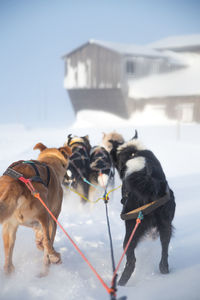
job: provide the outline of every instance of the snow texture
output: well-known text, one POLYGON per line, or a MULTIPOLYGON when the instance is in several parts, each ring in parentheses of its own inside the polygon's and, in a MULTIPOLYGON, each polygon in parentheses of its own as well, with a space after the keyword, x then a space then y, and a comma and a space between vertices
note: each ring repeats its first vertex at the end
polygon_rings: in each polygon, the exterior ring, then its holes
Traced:
POLYGON ((147 46, 154 48, 155 49, 172 49, 190 47, 196 46, 200 46, 200 34, 191 34, 189 35, 171 36, 160 40, 152 43, 147 46))
MULTIPOLYGON (((37 158, 37 152, 32 150, 36 142, 42 142, 48 146, 59 146, 63 144, 68 134, 84 135, 89 134, 93 146, 101 142, 102 132, 109 132, 115 129, 128 140, 134 135, 134 129, 137 128, 139 136, 144 144, 155 153, 162 165, 169 183, 175 194, 177 206, 174 222, 175 229, 174 236, 170 244, 169 255, 170 275, 160 275, 158 267, 161 249, 159 239, 153 241, 147 238, 138 245, 136 252, 136 269, 126 287, 118 287, 117 296, 127 295, 129 300, 137 299, 144 300, 196 300, 200 299, 200 287, 199 283, 200 265, 200 241, 199 237, 200 227, 199 217, 200 213, 199 193, 200 195, 200 161, 199 157, 200 149, 199 137, 200 126, 196 124, 180 125, 177 130, 177 124, 151 116, 149 120, 145 114, 145 121, 148 126, 139 124, 140 119, 135 116, 128 121, 124 121, 110 114, 85 112, 79 114, 76 122, 71 128, 55 129, 27 129, 21 125, 0 125, 0 171, 3 172, 11 162, 21 159, 37 158)), ((31 300, 35 299, 42 300, 76 300, 80 299, 91 300, 111 299, 107 293, 86 264, 60 229, 56 230, 55 249, 61 252, 63 264, 50 267, 50 275, 44 278, 38 278, 37 274, 41 271, 42 253, 35 247, 33 230, 22 227, 18 230, 14 253, 15 273, 8 279, 3 273, 3 248, 2 239, 0 239, 0 300, 31 300)), ((106 223, 104 203, 100 201, 94 205, 87 204, 82 206, 77 196, 65 190, 62 209, 59 221, 75 241, 105 281, 109 286, 112 276, 112 271, 106 223)), ((122 246, 124 234, 124 222, 120 219, 121 205, 121 194, 119 189, 112 193, 108 206, 114 247, 115 258, 117 263, 122 253, 122 246)), ((120 185, 120 180, 116 176, 115 186, 120 185)), ((120 276, 124 265, 124 260, 119 271, 120 276)))

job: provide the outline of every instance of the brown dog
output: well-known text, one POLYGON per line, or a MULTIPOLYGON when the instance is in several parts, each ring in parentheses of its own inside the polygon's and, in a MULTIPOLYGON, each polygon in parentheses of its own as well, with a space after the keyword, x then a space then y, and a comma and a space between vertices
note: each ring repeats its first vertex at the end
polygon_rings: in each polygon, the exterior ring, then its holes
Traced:
POLYGON ((125 141, 122 135, 118 133, 115 131, 108 133, 103 133, 102 142, 102 144, 109 153, 110 153, 113 147, 112 143, 109 141, 114 141, 118 142, 119 145, 124 143, 125 141))
MULTIPOLYGON (((56 232, 56 224, 39 200, 34 197, 24 183, 23 183, 18 179, 10 176, 6 171, 3 176, 0 177, 0 223, 2 223, 3 236, 5 256, 5 262, 4 269, 7 274, 11 273, 14 269, 12 258, 13 250, 16 237, 16 233, 19 225, 31 227, 34 229, 36 238, 36 244, 39 249, 44 250, 44 269, 42 275, 46 275, 49 263, 58 263, 61 261, 60 254, 55 251, 53 247, 53 244, 56 232)), ((20 161, 12 164, 7 170, 12 170, 22 174, 24 178, 31 178, 32 184, 39 194, 42 199, 57 219, 60 213, 63 195, 61 184, 67 169, 69 160, 68 158, 71 154, 71 149, 67 146, 58 148, 48 148, 41 143, 39 143, 33 148, 41 151, 36 161, 20 161)))

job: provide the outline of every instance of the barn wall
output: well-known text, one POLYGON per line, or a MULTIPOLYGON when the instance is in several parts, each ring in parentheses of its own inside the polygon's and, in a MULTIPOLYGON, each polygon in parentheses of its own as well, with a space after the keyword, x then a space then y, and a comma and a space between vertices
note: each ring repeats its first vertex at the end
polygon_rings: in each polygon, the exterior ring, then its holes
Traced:
POLYGON ((122 91, 119 89, 75 89, 70 89, 72 90, 68 90, 69 96, 75 112, 76 113, 81 110, 96 110, 108 112, 113 113, 123 118, 127 118, 129 117, 129 113, 127 109, 126 102, 123 95, 122 91))
POLYGON ((119 54, 101 47, 94 44, 88 44, 84 47, 82 47, 65 58, 66 70, 65 78, 64 83, 65 88, 69 89, 86 88, 95 88, 93 89, 102 88, 120 88, 121 82, 121 58, 119 54))

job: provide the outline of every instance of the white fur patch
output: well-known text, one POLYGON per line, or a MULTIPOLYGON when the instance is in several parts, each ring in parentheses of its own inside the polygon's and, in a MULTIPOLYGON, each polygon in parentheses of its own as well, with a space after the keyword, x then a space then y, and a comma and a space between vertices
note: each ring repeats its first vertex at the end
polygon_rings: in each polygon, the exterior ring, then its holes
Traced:
POLYGON ((105 188, 107 184, 108 180, 108 175, 104 174, 100 175, 98 177, 98 184, 103 188, 105 188))
POLYGON ((137 150, 146 150, 146 148, 138 139, 134 139, 132 140, 131 140, 127 142, 126 142, 117 148, 117 152, 119 153, 120 152, 124 149, 130 146, 134 146, 137 150))
POLYGON ((132 173, 142 170, 145 166, 145 158, 140 156, 135 158, 134 158, 127 161, 126 163, 127 169, 125 175, 125 177, 132 173))

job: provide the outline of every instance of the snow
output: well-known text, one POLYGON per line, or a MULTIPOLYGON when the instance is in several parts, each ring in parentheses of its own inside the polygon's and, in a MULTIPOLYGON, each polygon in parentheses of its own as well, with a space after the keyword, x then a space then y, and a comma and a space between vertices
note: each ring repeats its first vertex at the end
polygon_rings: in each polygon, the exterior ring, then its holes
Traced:
POLYGON ((154 48, 155 49, 170 49, 183 48, 187 47, 200 46, 200 34, 192 34, 188 35, 172 36, 171 36, 152 43, 147 46, 154 48))
POLYGON ((125 44, 107 41, 91 39, 86 43, 85 43, 72 51, 62 56, 65 58, 69 56, 74 52, 78 50, 79 48, 84 47, 89 43, 90 44, 94 44, 103 47, 121 54, 138 56, 157 57, 155 58, 161 57, 165 57, 165 54, 162 54, 161 52, 154 49, 148 46, 145 46, 133 44, 125 44))
MULTIPOLYGON (((180 139, 177 140, 177 124, 155 116, 150 110, 143 116, 144 124, 141 123, 141 118, 133 116, 130 120, 125 121, 112 115, 101 112, 85 111, 78 114, 77 120, 70 128, 52 129, 39 128, 41 129, 27 128, 22 125, 0 125, 0 171, 3 172, 11 162, 22 159, 36 158, 38 153, 32 150, 36 142, 42 142, 48 146, 59 146, 63 144, 68 134, 89 135, 93 146, 101 142, 102 132, 109 132, 114 129, 123 134, 126 140, 130 139, 134 134, 134 129, 137 128, 141 140, 145 146, 153 151, 161 162, 171 187, 175 192, 177 207, 174 221, 175 231, 170 244, 169 256, 170 274, 166 275, 160 275, 158 267, 161 249, 159 240, 153 241, 147 238, 138 245, 136 252, 136 269, 126 287, 118 287, 117 297, 127 295, 129 300, 138 299, 145 300, 149 299, 160 300, 198 300, 200 292, 199 280, 200 266, 200 241, 199 237, 200 225, 199 219, 200 211, 199 197, 200 167, 200 144, 199 140, 200 124, 194 124, 180 125, 180 139)), ((23 227, 18 230, 14 253, 15 273, 8 279, 3 273, 3 246, 2 239, 0 239, 0 299, 31 300, 35 299, 42 300, 75 300, 79 299, 94 300, 110 299, 108 294, 59 228, 55 240, 55 249, 61 252, 63 264, 51 266, 49 275, 43 279, 36 276, 41 271, 42 253, 35 247, 33 230, 23 227)), ((82 206, 77 196, 65 190, 62 209, 59 221, 78 245, 107 284, 109 285, 112 277, 111 264, 104 205, 101 201, 94 205, 87 204, 82 206)), ((116 263, 117 263, 122 253, 122 246, 124 234, 124 225, 120 217, 121 208, 120 199, 120 190, 118 189, 112 195, 108 205, 116 263)), ((115 186, 120 185, 120 180, 116 176, 115 186)), ((120 275, 124 264, 124 260, 118 274, 120 275)))
POLYGON ((144 46, 132 44, 126 44, 110 42, 106 41, 94 40, 90 39, 89 43, 98 45, 109 49, 119 53, 121 54, 139 56, 144 56, 157 58, 160 57, 165 57, 165 54, 163 54, 156 50, 147 46, 144 46))
MULTIPOLYGON (((200 88, 199 84, 200 72, 200 55, 191 53, 186 53, 182 54, 174 54, 175 56, 180 58, 185 65, 185 67, 178 70, 172 72, 149 76, 142 79, 134 80, 129 80, 128 84, 129 88, 129 97, 138 99, 139 98, 166 97, 164 96, 187 96, 200 95, 200 88)), ((172 52, 171 54, 172 58, 173 56, 172 52)))

